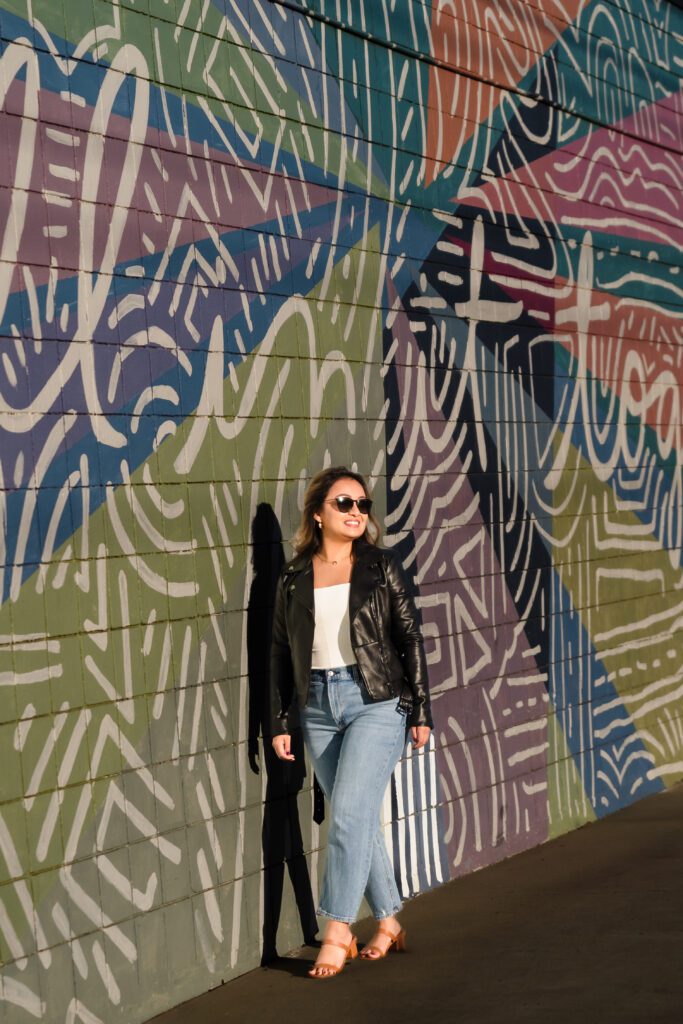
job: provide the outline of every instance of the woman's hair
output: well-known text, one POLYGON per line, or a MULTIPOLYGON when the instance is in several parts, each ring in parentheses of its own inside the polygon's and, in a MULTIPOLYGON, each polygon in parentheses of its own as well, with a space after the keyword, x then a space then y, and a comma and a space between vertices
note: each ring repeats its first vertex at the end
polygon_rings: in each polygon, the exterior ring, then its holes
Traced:
MULTIPOLYGON (((336 466, 319 471, 311 480, 306 490, 300 526, 293 540, 294 549, 298 555, 314 555, 322 546, 322 530, 318 527, 313 514, 319 511, 331 488, 336 481, 347 478, 356 481, 363 489, 367 497, 371 497, 363 476, 342 466, 336 466)), ((370 512, 367 525, 361 539, 372 544, 377 544, 381 535, 381 527, 374 514, 370 512)))

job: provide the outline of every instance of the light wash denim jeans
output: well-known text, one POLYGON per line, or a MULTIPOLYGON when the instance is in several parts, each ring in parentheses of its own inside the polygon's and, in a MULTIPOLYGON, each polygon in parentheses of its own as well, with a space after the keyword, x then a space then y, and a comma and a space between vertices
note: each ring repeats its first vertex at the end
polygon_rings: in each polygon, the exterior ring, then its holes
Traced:
POLYGON ((375 919, 391 917, 402 908, 394 873, 380 829, 380 810, 386 788, 406 743, 406 715, 398 711, 398 698, 379 702, 372 701, 361 682, 357 667, 353 665, 331 670, 313 670, 307 706, 301 712, 301 723, 305 742, 319 782, 329 802, 330 818, 326 864, 318 914, 340 921, 355 922, 364 893, 375 919))

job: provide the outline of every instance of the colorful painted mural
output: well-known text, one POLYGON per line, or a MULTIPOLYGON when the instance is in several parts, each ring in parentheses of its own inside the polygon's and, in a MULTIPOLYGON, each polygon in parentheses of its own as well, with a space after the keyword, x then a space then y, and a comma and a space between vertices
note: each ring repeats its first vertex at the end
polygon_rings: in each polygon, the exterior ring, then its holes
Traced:
POLYGON ((259 738, 272 586, 294 531, 307 474, 327 463, 351 463, 370 476, 387 535, 419 587, 437 724, 430 749, 401 761, 385 804, 386 833, 403 892, 409 896, 545 840, 676 782, 683 776, 683 282, 683 11, 665 0, 90 0, 0 0, 0 759, 0 1008, 8 1021, 139 1022, 299 944, 317 930, 313 906, 326 830, 312 821, 311 777, 276 763, 259 738))

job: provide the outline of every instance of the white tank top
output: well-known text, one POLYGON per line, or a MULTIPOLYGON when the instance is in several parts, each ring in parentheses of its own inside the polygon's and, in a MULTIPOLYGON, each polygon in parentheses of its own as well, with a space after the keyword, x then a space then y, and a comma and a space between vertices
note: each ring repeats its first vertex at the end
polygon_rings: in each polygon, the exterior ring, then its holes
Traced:
POLYGON ((319 669, 337 668, 357 662, 351 645, 349 605, 350 582, 331 586, 314 589, 315 613, 315 628, 312 655, 312 668, 319 669))

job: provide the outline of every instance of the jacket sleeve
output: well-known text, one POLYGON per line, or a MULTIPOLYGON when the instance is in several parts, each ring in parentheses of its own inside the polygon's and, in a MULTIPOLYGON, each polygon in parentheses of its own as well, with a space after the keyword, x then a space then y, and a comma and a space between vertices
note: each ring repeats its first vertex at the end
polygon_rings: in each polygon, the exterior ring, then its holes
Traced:
POLYGON ((283 577, 281 575, 276 588, 269 670, 269 737, 289 732, 287 717, 294 693, 291 654, 285 616, 285 598, 283 577))
POLYGON ((386 569, 391 602, 392 624, 392 639, 404 665, 405 675, 411 691, 413 705, 409 718, 409 725, 433 727, 426 661, 419 613, 414 600, 411 586, 398 556, 392 552, 388 554, 386 569))

